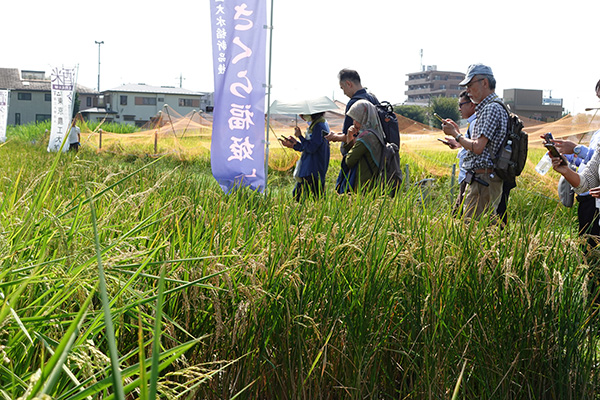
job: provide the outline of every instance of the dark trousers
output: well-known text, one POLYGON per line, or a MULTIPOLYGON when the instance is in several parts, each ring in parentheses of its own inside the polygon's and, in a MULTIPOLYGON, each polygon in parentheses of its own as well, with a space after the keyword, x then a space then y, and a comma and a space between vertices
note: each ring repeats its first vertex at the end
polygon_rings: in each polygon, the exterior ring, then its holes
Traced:
POLYGON ((453 215, 459 219, 462 215, 463 203, 464 195, 467 185, 466 180, 463 180, 460 184, 459 188, 459 192, 455 203, 453 209, 453 215))
POLYGON ((589 266, 592 267, 590 277, 591 284, 590 289, 590 293, 596 306, 600 305, 600 298, 598 293, 598 289, 600 282, 600 273, 599 269, 600 262, 598 250, 594 251, 600 240, 600 227, 598 223, 600 214, 596 206, 595 198, 589 195, 584 196, 577 196, 578 208, 579 236, 589 235, 586 244, 583 245, 583 251, 586 256, 586 260, 589 266))
POLYGON ((596 247, 600 238, 600 227, 598 223, 600 214, 596 206, 595 198, 589 195, 585 196, 577 196, 578 206, 579 236, 590 235, 587 239, 588 247, 585 251, 586 252, 596 247))
POLYGON ((319 197, 324 190, 324 184, 318 176, 319 175, 310 175, 312 176, 301 178, 301 182, 297 182, 295 187, 293 191, 293 195, 296 201, 300 201, 303 196, 312 195, 319 197))
POLYGON ((511 190, 516 187, 516 180, 508 180, 503 182, 503 188, 501 197, 500 202, 497 207, 496 212, 500 217, 502 219, 503 225, 507 225, 507 205, 510 193, 511 190))

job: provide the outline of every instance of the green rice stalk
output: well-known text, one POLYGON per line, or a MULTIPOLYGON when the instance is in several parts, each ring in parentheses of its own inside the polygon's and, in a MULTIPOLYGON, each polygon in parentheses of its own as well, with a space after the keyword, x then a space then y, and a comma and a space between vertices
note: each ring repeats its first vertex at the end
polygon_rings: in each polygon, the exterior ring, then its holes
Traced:
POLYGON ((55 352, 42 370, 40 378, 33 387, 31 393, 26 399, 31 399, 39 394, 50 394, 57 383, 64 364, 68 356, 71 347, 74 342, 84 320, 84 317, 91 302, 93 294, 90 294, 82 306, 77 316, 70 325, 63 338, 57 347, 55 352))
POLYGON ((149 400, 155 400, 156 398, 158 381, 160 348, 161 328, 162 313, 164 298, 164 280, 166 267, 163 265, 161 269, 161 274, 158 283, 157 303, 155 309, 155 323, 153 339, 153 344, 150 381, 149 400))
MULTIPOLYGON (((56 400, 83 400, 90 396, 97 396, 105 390, 109 388, 113 387, 114 376, 111 375, 87 387, 79 393, 75 393, 76 388, 69 391, 58 396, 56 400)), ((171 365, 187 351, 199 343, 199 339, 195 339, 187 342, 165 351, 160 354, 160 362, 157 370, 161 371, 171 365)), ((121 372, 121 377, 126 379, 133 378, 124 388, 124 393, 130 393, 141 385, 148 384, 137 375, 139 374, 140 363, 137 363, 125 368, 121 372)), ((103 398, 106 400, 113 399, 117 396, 113 393, 103 398)), ((152 359, 146 359, 143 364, 150 364, 152 359)), ((82 385, 88 384, 88 381, 84 381, 82 385)))
POLYGON ((97 222, 94 201, 88 193, 90 205, 95 244, 98 269, 99 289, 102 301, 104 313, 105 330, 107 338, 109 349, 112 370, 113 384, 113 389, 118 400, 125 400, 122 382, 121 372, 119 364, 119 357, 115 338, 110 306, 107 291, 105 274, 102 262, 101 250, 97 230, 97 222))

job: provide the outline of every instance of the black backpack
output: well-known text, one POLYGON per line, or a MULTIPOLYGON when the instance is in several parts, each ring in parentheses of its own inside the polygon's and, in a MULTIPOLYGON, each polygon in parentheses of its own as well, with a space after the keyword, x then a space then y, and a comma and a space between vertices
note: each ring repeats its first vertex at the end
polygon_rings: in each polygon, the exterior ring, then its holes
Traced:
POLYGON ((400 165, 399 153, 398 146, 394 143, 386 143, 383 148, 380 163, 379 178, 382 183, 391 196, 393 197, 400 191, 403 177, 400 165))
POLYGON ((495 100, 495 102, 501 104, 508 114, 507 133, 494 159, 494 172, 504 181, 509 181, 513 180, 520 175, 526 163, 528 151, 528 137, 527 133, 523 131, 523 123, 517 115, 511 112, 503 102, 495 100))
POLYGON ((388 101, 384 101, 379 103, 376 107, 378 113, 379 119, 386 137, 386 142, 395 144, 399 150, 400 144, 399 127, 397 117, 393 110, 393 106, 388 101))
POLYGON ((383 148, 382 147, 381 157, 379 161, 379 169, 377 173, 377 180, 393 198, 399 190, 400 192, 403 176, 400 166, 399 149, 397 144, 389 142, 385 143, 377 136, 383 148))

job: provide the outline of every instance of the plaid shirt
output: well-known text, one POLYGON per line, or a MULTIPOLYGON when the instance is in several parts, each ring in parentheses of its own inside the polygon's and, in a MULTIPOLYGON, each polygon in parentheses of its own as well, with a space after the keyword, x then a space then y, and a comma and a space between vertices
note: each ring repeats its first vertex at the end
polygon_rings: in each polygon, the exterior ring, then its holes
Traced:
POLYGON ((500 98, 494 93, 492 93, 476 106, 477 120, 475 127, 472 133, 472 139, 476 139, 482 136, 486 137, 488 141, 482 153, 478 155, 470 151, 468 151, 464 159, 463 163, 465 170, 475 170, 487 168, 493 168, 493 163, 492 159, 497 153, 506 135, 508 122, 508 116, 502 105, 493 101, 500 98))

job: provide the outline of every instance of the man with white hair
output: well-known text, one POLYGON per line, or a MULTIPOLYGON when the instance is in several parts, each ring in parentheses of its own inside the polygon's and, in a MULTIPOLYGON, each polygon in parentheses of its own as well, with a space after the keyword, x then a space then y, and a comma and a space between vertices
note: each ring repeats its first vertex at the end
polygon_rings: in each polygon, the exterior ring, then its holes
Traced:
POLYGON ((494 172, 494 159, 507 134, 508 115, 495 91, 496 81, 490 67, 482 64, 473 64, 469 66, 465 79, 459 84, 465 87, 472 102, 476 104, 477 122, 470 138, 464 137, 460 132, 457 124, 449 119, 444 120, 443 127, 444 132, 454 138, 467 152, 463 161, 464 168, 467 172, 466 180, 468 184, 464 200, 464 214, 466 218, 477 217, 488 210, 495 211, 500 202, 503 188, 503 182, 494 172))

